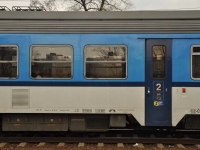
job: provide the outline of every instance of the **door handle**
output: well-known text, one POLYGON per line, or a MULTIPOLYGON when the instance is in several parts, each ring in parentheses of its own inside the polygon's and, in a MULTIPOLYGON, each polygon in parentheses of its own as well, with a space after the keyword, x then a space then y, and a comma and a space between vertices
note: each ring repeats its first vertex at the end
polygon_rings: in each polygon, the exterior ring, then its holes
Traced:
POLYGON ((150 92, 150 88, 147 88, 147 99, 149 99, 150 92))

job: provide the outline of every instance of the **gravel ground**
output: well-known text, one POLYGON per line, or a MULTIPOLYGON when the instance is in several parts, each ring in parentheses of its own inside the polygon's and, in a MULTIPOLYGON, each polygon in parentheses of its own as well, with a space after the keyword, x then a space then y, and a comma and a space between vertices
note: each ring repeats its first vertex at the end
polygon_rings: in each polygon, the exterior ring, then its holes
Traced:
MULTIPOLYGON (((115 145, 117 144, 105 144, 104 147, 99 148, 98 149, 97 144, 85 144, 85 146, 80 148, 78 148, 78 144, 67 144, 63 147, 57 147, 57 144, 53 143, 48 143, 41 147, 37 147, 38 143, 34 143, 36 144, 28 144, 24 147, 16 147, 20 144, 7 144, 5 147, 1 148, 0 149, 1 150, 131 150, 142 149, 135 146, 133 145, 135 144, 124 144, 124 146, 123 148, 119 148, 115 145)), ((157 148, 155 144, 144 144, 145 148, 144 149, 153 150, 157 150, 160 148, 157 148)), ((165 146, 164 150, 175 150, 179 149, 179 148, 173 145, 163 145, 165 146)), ((198 150, 198 148, 193 145, 186 145, 185 148, 187 150, 187 149, 192 150, 198 150)))

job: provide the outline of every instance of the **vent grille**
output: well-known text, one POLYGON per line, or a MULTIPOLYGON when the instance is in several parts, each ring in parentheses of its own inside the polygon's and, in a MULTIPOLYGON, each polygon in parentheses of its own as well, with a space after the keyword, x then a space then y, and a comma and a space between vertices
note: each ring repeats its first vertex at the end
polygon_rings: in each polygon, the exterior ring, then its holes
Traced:
POLYGON ((12 89, 12 107, 22 107, 20 106, 24 107, 24 106, 28 107, 29 105, 29 89, 12 89))
POLYGON ((109 21, 103 21, 105 20, 100 21, 94 20, 95 21, 82 20, 78 21, 68 20, 67 21, 63 20, 59 21, 59 20, 8 20, 1 20, 0 18, 0 33, 170 33, 200 33, 200 20, 135 20, 129 21, 125 20, 119 21, 115 20, 109 21))

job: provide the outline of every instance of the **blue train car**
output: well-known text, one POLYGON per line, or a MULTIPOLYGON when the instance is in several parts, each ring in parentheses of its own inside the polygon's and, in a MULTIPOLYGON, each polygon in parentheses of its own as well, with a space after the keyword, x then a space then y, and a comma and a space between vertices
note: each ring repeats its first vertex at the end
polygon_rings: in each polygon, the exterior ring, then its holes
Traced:
POLYGON ((200 15, 199 11, 153 11, 131 12, 28 12, 15 12, 9 11, 0 13, 0 110, 2 126, 2 131, 106 131, 112 128, 127 128, 132 129, 138 126, 145 127, 166 128, 179 126, 186 129, 199 129, 200 117, 200 103, 198 99, 200 88, 200 15))

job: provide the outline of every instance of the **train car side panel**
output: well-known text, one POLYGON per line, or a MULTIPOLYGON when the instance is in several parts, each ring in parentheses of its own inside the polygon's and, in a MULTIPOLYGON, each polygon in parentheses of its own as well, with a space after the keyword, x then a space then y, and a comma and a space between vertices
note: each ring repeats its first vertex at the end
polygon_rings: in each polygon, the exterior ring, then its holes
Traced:
POLYGON ((173 87, 174 85, 172 92, 173 93, 172 98, 173 96, 172 105, 172 126, 176 126, 183 117, 187 115, 197 115, 199 114, 198 110, 200 105, 199 99, 199 95, 200 89, 199 90, 200 80, 196 79, 192 79, 192 74, 191 76, 192 68, 192 61, 191 57, 192 53, 191 54, 191 49, 193 45, 197 45, 200 43, 200 39, 196 38, 197 39, 190 39, 184 38, 186 39, 177 39, 173 40, 173 53, 172 57, 173 61, 173 87))

